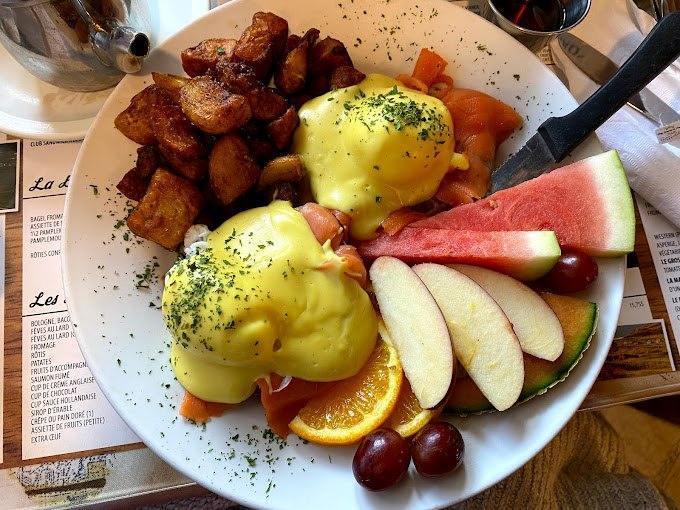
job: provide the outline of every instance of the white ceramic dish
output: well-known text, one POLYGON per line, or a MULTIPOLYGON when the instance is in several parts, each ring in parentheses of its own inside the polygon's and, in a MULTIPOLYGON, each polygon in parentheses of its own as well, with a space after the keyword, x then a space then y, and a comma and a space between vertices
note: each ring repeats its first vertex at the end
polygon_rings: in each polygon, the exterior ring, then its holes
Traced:
MULTIPOLYGON (((33 138, 47 140, 82 140, 91 123, 113 89, 108 89, 95 92, 73 92, 46 83, 33 76, 11 57, 4 47, 0 44, 0 74, 3 78, 0 82, 0 132, 23 138, 33 138)), ((151 28, 152 45, 158 44, 192 20, 209 10, 209 0, 148 0, 148 6, 151 28)))
MULTIPOLYGON (((467 498, 504 478, 525 463, 549 442, 578 408, 598 374, 611 343, 622 299, 624 259, 600 260, 600 278, 587 296, 600 305, 599 329, 587 353, 568 379, 547 394, 506 412, 453 420, 463 433, 466 445, 465 463, 454 475, 433 481, 413 475, 396 489, 373 495, 356 484, 350 467, 354 448, 328 448, 306 445, 294 439, 282 448, 262 436, 266 425, 259 405, 252 403, 211 421, 204 430, 177 418, 176 405, 183 394, 168 365, 168 337, 157 307, 161 290, 159 280, 145 290, 135 289, 135 273, 143 273, 147 264, 159 263, 156 273, 160 278, 175 256, 147 241, 126 240, 126 227, 114 228, 114 223, 125 216, 124 201, 115 191, 115 184, 133 163, 136 146, 113 128, 113 118, 150 79, 131 75, 124 79, 107 101, 86 138, 76 163, 66 204, 63 261, 66 294, 81 349, 97 381, 118 412, 145 443, 171 465, 209 489, 248 506, 280 509, 439 508, 467 498)), ((432 46, 450 61, 449 69, 458 85, 479 88, 513 105, 526 118, 526 126, 502 147, 500 158, 518 149, 548 115, 570 112, 577 105, 560 81, 521 45, 480 17, 442 1, 420 0, 416 4, 410 0, 317 0, 301 9, 297 3, 286 0, 235 0, 206 15, 163 43, 150 58, 148 70, 180 72, 179 51, 207 37, 238 35, 257 10, 270 10, 287 18, 295 34, 313 26, 345 42, 358 68, 392 75, 410 71, 420 46, 432 46)), ((600 152, 599 143, 592 138, 573 155, 577 159, 600 152)))

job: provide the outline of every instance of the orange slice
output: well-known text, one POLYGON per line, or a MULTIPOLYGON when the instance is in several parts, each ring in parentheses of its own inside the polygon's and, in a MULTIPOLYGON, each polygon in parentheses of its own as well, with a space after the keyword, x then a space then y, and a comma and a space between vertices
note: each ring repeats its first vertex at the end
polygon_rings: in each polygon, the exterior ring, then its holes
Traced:
POLYGON ((302 438, 314 443, 328 445, 343 445, 355 443, 363 437, 380 426, 389 416, 396 404, 403 378, 403 371, 396 351, 392 345, 383 340, 379 340, 375 349, 364 366, 356 375, 335 384, 325 393, 311 399, 299 412, 289 425, 290 430, 302 438))
POLYGON ((422 409, 406 378, 404 378, 397 401, 394 409, 384 424, 398 432, 403 437, 408 437, 415 434, 431 420, 439 415, 443 409, 443 405, 433 409, 422 409))

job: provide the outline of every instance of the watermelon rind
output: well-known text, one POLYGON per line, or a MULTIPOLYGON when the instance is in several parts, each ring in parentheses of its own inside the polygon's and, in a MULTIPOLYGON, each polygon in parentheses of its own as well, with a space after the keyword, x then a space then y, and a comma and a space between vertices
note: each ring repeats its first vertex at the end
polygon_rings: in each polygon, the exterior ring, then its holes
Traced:
MULTIPOLYGON (((580 361, 589 347, 596 330, 599 317, 599 307, 594 303, 590 303, 592 305, 592 314, 588 326, 584 329, 585 333, 581 342, 582 346, 578 353, 565 368, 555 373, 556 377, 550 380, 550 382, 539 388, 532 388, 528 391, 523 390, 518 400, 510 409, 526 402, 537 396, 543 395, 549 390, 565 380, 574 368, 580 361)), ((472 409, 446 407, 444 411, 444 415, 464 417, 481 415, 489 413, 499 412, 486 401, 483 409, 470 410, 472 409)))
POLYGON ((635 215, 632 195, 624 167, 616 150, 612 150, 586 159, 582 162, 594 168, 592 175, 598 185, 604 204, 603 210, 610 212, 610 217, 598 219, 593 217, 593 221, 599 220, 607 222, 612 228, 607 244, 609 249, 599 255, 611 257, 628 253, 634 251, 635 237, 635 215))
POLYGON ((534 232, 525 232, 531 241, 527 244, 535 250, 535 256, 528 259, 525 265, 513 272, 512 276, 522 281, 530 281, 538 279, 548 273, 556 263, 561 254, 561 249, 557 237, 553 231, 532 231, 534 232))

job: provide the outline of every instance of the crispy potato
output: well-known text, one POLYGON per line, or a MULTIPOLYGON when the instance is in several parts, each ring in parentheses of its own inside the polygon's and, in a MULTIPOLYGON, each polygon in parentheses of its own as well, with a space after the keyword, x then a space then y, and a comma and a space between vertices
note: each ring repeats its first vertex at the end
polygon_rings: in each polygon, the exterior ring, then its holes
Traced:
POLYGON ((138 236, 151 240, 170 250, 175 250, 183 240, 186 232, 198 215, 203 205, 203 198, 199 189, 191 182, 173 174, 160 167, 154 174, 145 195, 128 217, 127 224, 131 231, 138 236))
POLYGON ((302 106, 305 103, 311 99, 312 99, 312 95, 305 93, 301 93, 303 94, 297 94, 290 97, 289 99, 292 105, 296 107, 299 110, 302 106))
POLYGON ((267 127, 267 131, 274 144, 275 147, 280 150, 286 149, 290 144, 294 133, 299 124, 299 117, 296 108, 291 106, 281 117, 271 122, 267 127))
POLYGON ((323 75, 318 75, 316 76, 312 76, 305 90, 306 94, 312 97, 317 97, 324 94, 330 90, 330 81, 329 76, 323 75))
POLYGON ((159 149, 164 159, 174 173, 193 181, 200 181, 207 173, 208 163, 207 159, 201 158, 196 158, 185 160, 178 158, 176 154, 168 150, 161 146, 159 149))
POLYGON ((330 86, 331 90, 334 90, 355 85, 363 81, 366 76, 365 74, 350 66, 342 66, 335 69, 332 73, 330 79, 330 86))
POLYGON ((205 132, 213 134, 223 134, 238 128, 245 124, 251 117, 251 110, 247 100, 244 96, 229 93, 213 79, 207 76, 193 78, 180 90, 180 104, 184 112, 194 125, 205 132))
POLYGON ((188 48, 182 51, 181 56, 182 65, 185 72, 191 77, 205 74, 210 70, 214 69, 219 60, 223 59, 228 60, 232 57, 237 40, 222 38, 205 39, 194 47, 188 48))
POLYGON ((264 167, 258 181, 258 187, 264 188, 280 182, 295 182, 301 180, 304 176, 304 168, 302 160, 300 156, 296 154, 292 154, 278 157, 268 162, 264 167))
POLYGON ((226 207, 256 184, 260 173, 260 169, 253 157, 245 141, 238 135, 225 135, 217 141, 211 152, 209 160, 209 182, 211 190, 222 204, 226 207))
POLYGON ((332 71, 341 66, 348 66, 353 67, 352 61, 346 48, 342 42, 331 37, 327 37, 317 42, 311 50, 310 63, 310 73, 315 77, 320 75, 329 76, 332 71))
POLYGON ((131 200, 138 201, 142 199, 147 189, 149 181, 140 176, 135 167, 133 168, 127 172, 119 182, 116 187, 124 196, 131 200))
POLYGON ((311 28, 302 36, 302 40, 307 41, 310 49, 314 47, 317 41, 320 34, 319 30, 315 28, 311 28))
POLYGON ((265 139, 259 138, 250 138, 252 139, 247 139, 247 143, 254 158, 260 163, 269 161, 273 157, 275 150, 274 146, 271 141, 265 139))
POLYGON ((294 184, 287 182, 281 182, 272 186, 266 190, 268 201, 279 200, 289 201, 295 207, 301 204, 298 191, 294 184))
POLYGON ((135 168, 135 170, 140 177, 148 181, 159 166, 161 166, 161 160, 156 146, 151 145, 148 145, 137 148, 137 158, 135 168))
POLYGON ((170 74, 151 72, 155 84, 169 93, 172 97, 175 103, 179 103, 179 90, 190 80, 187 77, 170 74))
POLYGON ((288 53, 298 46, 302 40, 302 37, 298 35, 294 34, 290 34, 288 37, 285 48, 284 54, 288 53))
POLYGON ((277 67, 274 76, 274 80, 277 87, 286 94, 293 94, 299 92, 304 88, 306 81, 308 65, 309 44, 306 40, 302 40, 299 45, 286 54, 277 67))
POLYGON ((151 112, 151 124, 159 145, 166 153, 171 152, 178 158, 185 160, 201 157, 205 151, 198 132, 185 115, 180 107, 172 103, 168 104, 163 103, 151 112))
POLYGON ((251 109, 253 118, 258 120, 267 121, 271 121, 277 118, 285 112, 288 105, 285 99, 273 89, 269 87, 259 87, 249 92, 246 96, 251 109))
POLYGON ((156 143, 156 138, 150 120, 151 113, 156 107, 159 102, 171 101, 170 96, 156 85, 150 85, 134 96, 131 100, 130 104, 125 110, 118 114, 114 121, 115 127, 124 135, 135 142, 142 145, 150 145, 156 143))
POLYGON ((258 79, 253 70, 249 65, 241 62, 233 62, 219 61, 216 67, 216 75, 219 82, 230 92, 240 94, 244 94, 256 88, 263 86, 262 82, 258 79))
POLYGON ((232 61, 245 63, 251 66, 258 78, 263 79, 269 75, 275 60, 284 50, 287 39, 288 29, 287 21, 271 13, 257 12, 253 17, 251 25, 245 29, 235 46, 232 61))

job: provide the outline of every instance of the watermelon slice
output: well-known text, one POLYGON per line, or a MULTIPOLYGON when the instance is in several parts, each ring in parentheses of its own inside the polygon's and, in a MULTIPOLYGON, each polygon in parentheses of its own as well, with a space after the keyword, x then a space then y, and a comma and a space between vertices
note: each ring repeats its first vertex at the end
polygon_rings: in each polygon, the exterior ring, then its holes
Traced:
POLYGON ((464 205, 411 224, 412 228, 436 228, 454 230, 478 230, 482 231, 551 230, 555 232, 561 246, 579 250, 593 256, 616 256, 633 251, 634 244, 635 219, 632 199, 626 176, 617 152, 610 151, 572 164, 492 195, 475 203, 464 205))
POLYGON ((432 262, 445 264, 460 263, 486 267, 509 275, 521 280, 531 280, 541 277, 550 270, 561 253, 555 234, 549 231, 491 232, 418 228, 407 227, 397 234, 392 236, 384 234, 373 240, 364 242, 359 245, 359 254, 368 259, 373 259, 383 256, 392 256, 408 263, 432 262))
MULTIPOLYGON (((544 393, 567 377, 572 368, 578 363, 589 344, 596 327, 597 319, 597 308, 596 304, 578 298, 547 293, 541 293, 543 298, 556 314, 562 326, 564 334, 564 349, 560 357, 552 362, 524 354, 525 381, 518 402, 523 402, 533 397, 544 393)), ((463 415, 476 414, 495 410, 470 377, 464 377, 458 379, 446 407, 448 412, 463 415)))

